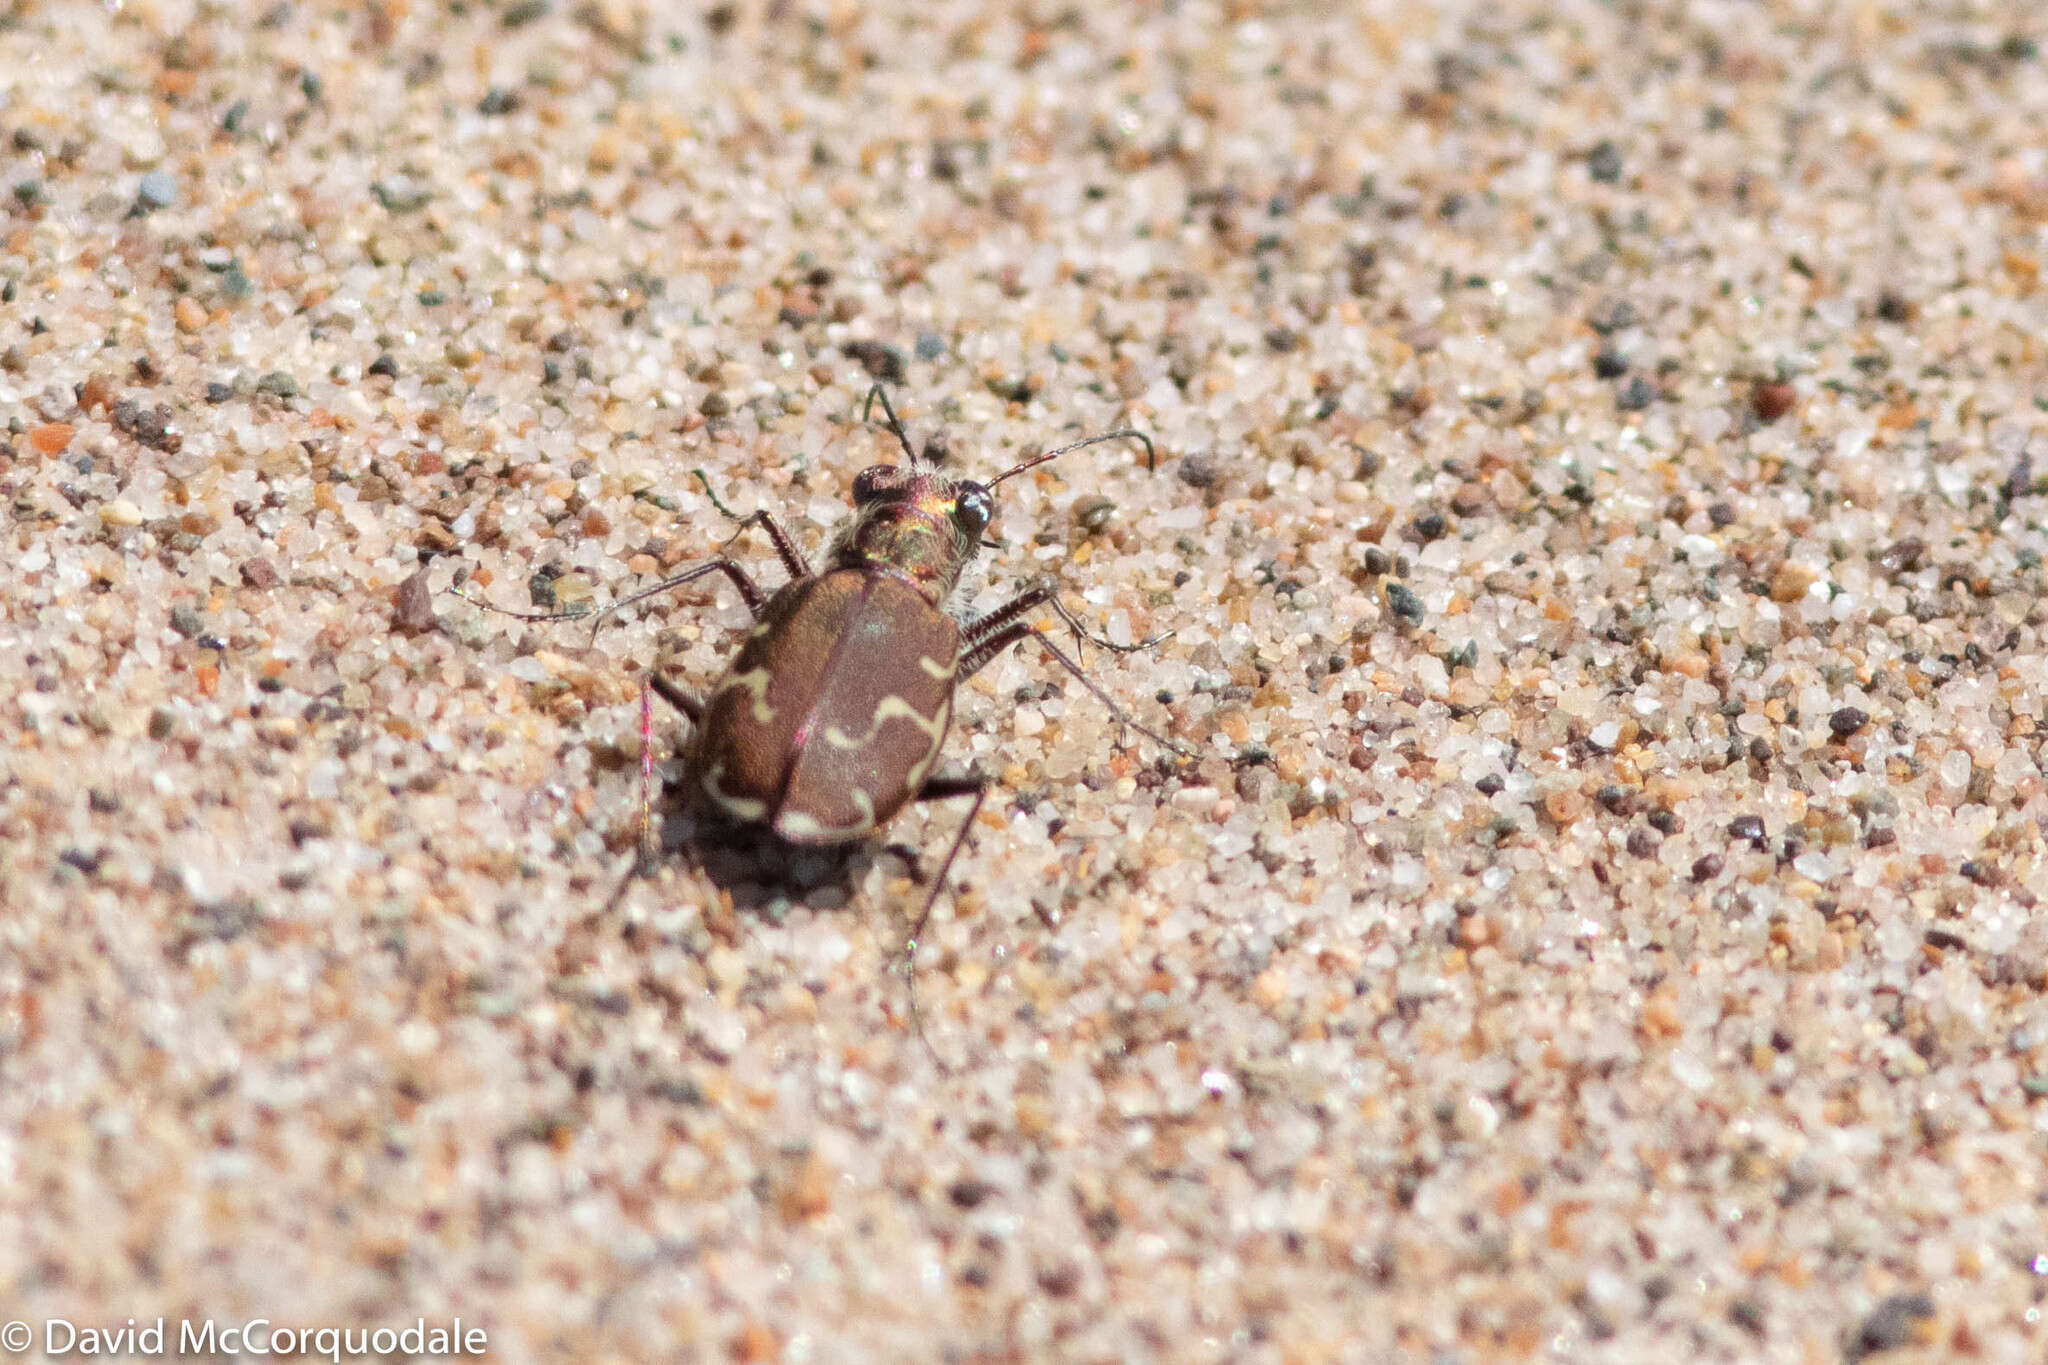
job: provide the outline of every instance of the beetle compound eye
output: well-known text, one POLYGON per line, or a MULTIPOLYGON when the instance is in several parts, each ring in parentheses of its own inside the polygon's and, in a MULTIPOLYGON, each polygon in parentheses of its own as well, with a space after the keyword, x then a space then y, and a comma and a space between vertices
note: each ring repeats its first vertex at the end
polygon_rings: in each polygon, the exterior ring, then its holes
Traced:
POLYGON ((956 516, 959 522, 972 533, 977 533, 988 525, 993 516, 993 504, 991 496, 987 489, 978 485, 969 485, 958 493, 956 500, 956 516))

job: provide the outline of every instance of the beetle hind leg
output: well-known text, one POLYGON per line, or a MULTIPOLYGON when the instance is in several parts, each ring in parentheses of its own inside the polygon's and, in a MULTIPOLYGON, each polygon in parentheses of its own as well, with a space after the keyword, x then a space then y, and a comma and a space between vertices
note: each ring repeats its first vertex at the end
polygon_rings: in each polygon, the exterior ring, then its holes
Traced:
POLYGON ((695 696, 684 691, 662 674, 654 673, 646 686, 681 713, 694 725, 700 723, 705 705, 695 696))
MULTIPOLYGON (((942 861, 904 946, 902 966, 908 981, 908 997, 911 1020, 920 1042, 942 1075, 951 1075, 952 1069, 935 1051, 925 1030, 916 985, 915 959, 925 930, 939 897, 947 887, 951 868, 965 844, 986 797, 992 779, 983 774, 972 772, 956 776, 928 777, 913 799, 924 802, 972 796, 972 803, 942 861)), ((917 876, 913 863, 912 876, 917 876)))

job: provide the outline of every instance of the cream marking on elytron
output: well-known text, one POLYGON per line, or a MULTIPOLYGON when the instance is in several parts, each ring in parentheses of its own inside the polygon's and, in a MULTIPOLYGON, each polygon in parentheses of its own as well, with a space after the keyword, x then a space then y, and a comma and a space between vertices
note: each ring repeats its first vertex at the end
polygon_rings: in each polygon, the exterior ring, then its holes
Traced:
POLYGON ((810 814, 800 810, 785 810, 778 819, 780 828, 787 836, 803 839, 845 841, 865 835, 875 828, 875 809, 872 799, 866 791, 854 787, 850 793, 853 804, 863 812, 861 818, 846 825, 827 825, 810 814))
POLYGON ((941 744, 950 714, 950 701, 943 704, 932 718, 928 719, 900 697, 891 693, 877 704, 866 731, 858 737, 851 737, 838 725, 827 725, 821 732, 823 738, 834 747, 844 750, 860 749, 869 744, 887 721, 898 717, 910 720, 928 735, 934 748, 941 744))
POLYGON ((920 656, 918 662, 921 669, 936 680, 945 681, 953 678, 956 671, 956 663, 941 663, 927 656, 920 656))
POLYGON ((765 801, 726 794, 720 786, 724 770, 723 764, 713 764, 702 775, 701 784, 708 797, 719 807, 736 819, 742 821, 759 821, 766 816, 769 807, 765 801))
POLYGON ((753 700, 751 709, 754 722, 764 725, 773 722, 776 710, 768 704, 766 698, 773 681, 773 673, 766 667, 760 667, 743 673, 732 675, 722 693, 736 689, 752 692, 753 700))

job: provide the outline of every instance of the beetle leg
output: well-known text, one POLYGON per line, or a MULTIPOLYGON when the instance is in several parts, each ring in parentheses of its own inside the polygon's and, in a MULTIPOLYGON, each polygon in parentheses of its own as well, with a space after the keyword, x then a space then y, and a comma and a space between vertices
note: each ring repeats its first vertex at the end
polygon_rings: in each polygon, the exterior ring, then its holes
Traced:
POLYGON ((986 664, 1003 647, 993 643, 994 637, 1024 614, 1046 604, 1058 614, 1074 636, 1077 652, 1084 641, 1115 653, 1136 653, 1153 647, 1173 635, 1170 630, 1132 644, 1119 644, 1089 632, 1058 596, 1055 585, 1040 583, 965 627, 962 648, 962 660, 958 676, 964 678, 986 664), (991 646, 985 655, 980 651, 984 644, 991 646))
POLYGON ((1019 618, 1056 597, 1056 589, 1050 584, 1041 583, 1032 587, 963 628, 960 660, 955 678, 962 681, 984 666, 1007 645, 1019 637, 1008 630, 1019 618), (1007 636, 999 644, 994 641, 1000 636, 1007 636))
POLYGON ((915 958, 925 929, 940 895, 946 888, 950 869, 965 843, 986 797, 990 779, 979 772, 955 776, 935 776, 926 780, 914 798, 920 802, 948 799, 971 795, 973 801, 944 859, 905 944, 903 963, 908 982, 909 1007, 915 1031, 940 1072, 949 1075, 951 1070, 932 1047, 924 1029, 916 989, 915 958))
POLYGON ((662 674, 655 673, 646 685, 659 695, 694 724, 700 722, 703 712, 703 703, 696 697, 684 691, 662 674))
POLYGON ((643 679, 639 694, 641 748, 640 763, 640 827, 637 853, 640 859, 651 863, 655 853, 651 836, 652 812, 653 744, 652 730, 651 691, 648 681, 643 679))
POLYGON ((609 614, 625 607, 672 590, 714 572, 724 574, 739 592, 754 617, 758 618, 768 599, 742 566, 730 558, 720 557, 694 566, 680 573, 609 604, 600 610, 599 615, 609 614))
POLYGON ((983 630, 981 621, 969 628, 957 671, 957 678, 966 679, 1010 645, 1027 638, 1035 639, 1054 661, 1067 671, 1107 708, 1118 723, 1129 726, 1176 754, 1191 757, 1191 751, 1177 742, 1139 722, 1090 679, 1080 665, 1063 651, 1043 632, 1025 620, 1010 620, 1006 623, 997 622, 996 618, 1012 616, 1041 602, 1029 602, 1038 589, 993 612, 985 621, 998 624, 993 631, 983 630))
POLYGON ((487 611, 517 619, 541 622, 572 619, 592 621, 593 626, 607 616, 630 605, 687 584, 712 573, 722 573, 735 585, 752 613, 757 618, 768 599, 740 564, 729 558, 722 557, 694 565, 674 576, 594 610, 542 612, 526 612, 498 607, 451 586, 445 591, 487 611))
MULTIPOLYGON (((761 508, 745 516, 734 512, 720 499, 704 470, 700 468, 692 471, 701 484, 716 510, 739 525, 739 534, 752 525, 760 525, 768 534, 783 565, 792 578, 806 578, 812 576, 811 568, 794 539, 772 514, 761 508)), ((758 617, 759 604, 749 600, 758 617)))

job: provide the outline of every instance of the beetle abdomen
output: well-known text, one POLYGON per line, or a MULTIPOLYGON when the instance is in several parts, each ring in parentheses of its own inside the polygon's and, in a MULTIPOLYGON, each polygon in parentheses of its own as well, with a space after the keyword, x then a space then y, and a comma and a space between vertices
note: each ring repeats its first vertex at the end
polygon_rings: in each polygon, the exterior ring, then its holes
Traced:
POLYGON ((886 821, 918 790, 936 758, 948 724, 960 633, 954 621, 896 575, 840 570, 790 584, 773 597, 707 704, 689 753, 688 768, 699 789, 719 810, 740 821, 769 823, 781 837, 795 843, 827 844, 859 839, 886 821))

